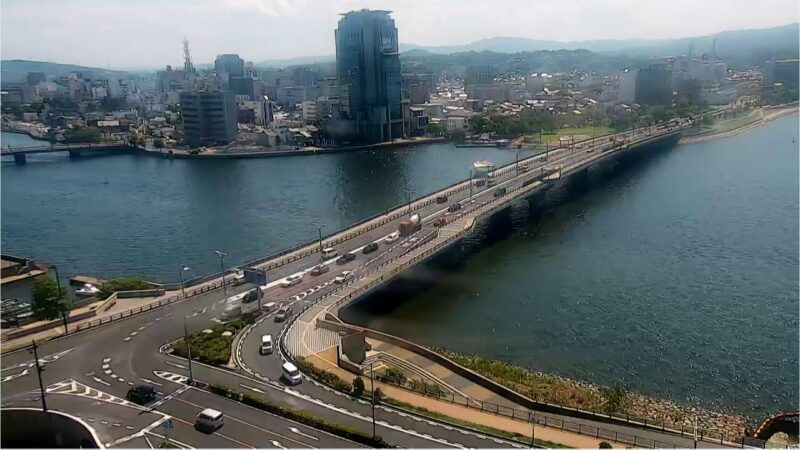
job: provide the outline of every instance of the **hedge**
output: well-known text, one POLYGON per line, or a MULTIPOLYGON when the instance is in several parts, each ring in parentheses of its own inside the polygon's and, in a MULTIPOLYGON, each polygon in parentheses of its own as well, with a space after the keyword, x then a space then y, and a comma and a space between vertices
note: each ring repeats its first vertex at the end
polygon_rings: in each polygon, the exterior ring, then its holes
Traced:
POLYGON ((239 393, 218 385, 211 385, 208 390, 215 394, 237 400, 244 404, 315 428, 373 448, 387 448, 391 447, 379 436, 374 437, 370 435, 348 426, 332 423, 304 411, 294 409, 277 405, 273 403, 253 397, 247 394, 239 393))

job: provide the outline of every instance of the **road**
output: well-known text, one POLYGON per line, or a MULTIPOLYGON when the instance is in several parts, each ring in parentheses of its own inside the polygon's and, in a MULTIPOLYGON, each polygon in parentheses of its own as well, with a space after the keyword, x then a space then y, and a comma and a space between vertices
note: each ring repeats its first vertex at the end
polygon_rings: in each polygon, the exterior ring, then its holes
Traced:
MULTIPOLYGON (((39 348, 40 361, 44 364, 43 380, 49 391, 48 398, 59 410, 109 422, 114 432, 102 436, 112 446, 149 445, 165 436, 159 421, 171 415, 174 426, 169 437, 187 447, 354 447, 354 443, 245 406, 231 400, 184 386, 189 373, 186 361, 161 353, 159 348, 183 336, 184 324, 191 334, 220 322, 226 301, 220 289, 99 327, 41 344, 39 348), (130 387, 139 384, 150 384, 160 392, 160 399, 146 419, 131 420, 129 409, 139 412, 136 406, 119 402, 130 387), (207 406, 222 411, 227 415, 225 426, 213 435, 202 434, 192 427, 196 413, 207 406), (99 397, 91 409, 84 406, 86 395, 99 397)), ((466 206, 446 216, 449 221, 490 200, 497 188, 517 186, 538 173, 545 164, 566 164, 580 156, 581 152, 560 149, 550 161, 531 158, 522 162, 532 167, 520 177, 513 167, 498 170, 495 187, 476 187, 453 192, 445 203, 433 203, 414 211, 423 217, 424 228, 413 235, 390 244, 383 242, 386 236, 396 231, 402 216, 382 225, 351 236, 336 246, 339 253, 355 252, 356 260, 341 265, 328 260, 329 272, 318 276, 309 275, 310 268, 319 263, 319 253, 314 253, 276 267, 267 273, 271 282, 265 290, 263 302, 274 301, 298 310, 305 304, 312 303, 339 286, 332 280, 344 270, 349 270, 357 278, 370 271, 371 267, 413 250, 412 238, 420 239, 434 231, 432 219, 446 215, 448 206, 458 203, 466 206), (293 274, 302 274, 302 283, 286 288, 280 287, 276 281, 293 274), (365 255, 360 250, 369 242, 378 242, 379 250, 365 255)), ((282 325, 267 315, 242 343, 240 350, 249 369, 264 378, 258 378, 243 370, 237 372, 195 363, 192 370, 195 379, 226 386, 284 406, 299 409, 334 422, 349 425, 366 433, 372 433, 371 406, 307 383, 291 388, 279 384, 280 359, 276 356, 257 357, 257 343, 262 333, 278 336, 282 325)), ((376 410, 377 433, 390 443, 410 447, 504 447, 520 445, 478 433, 461 430, 382 407, 376 410)), ((33 406, 38 385, 32 356, 24 350, 4 355, 2 363, 2 407, 33 406)), ((247 291, 253 286, 228 287, 227 296, 247 291)))

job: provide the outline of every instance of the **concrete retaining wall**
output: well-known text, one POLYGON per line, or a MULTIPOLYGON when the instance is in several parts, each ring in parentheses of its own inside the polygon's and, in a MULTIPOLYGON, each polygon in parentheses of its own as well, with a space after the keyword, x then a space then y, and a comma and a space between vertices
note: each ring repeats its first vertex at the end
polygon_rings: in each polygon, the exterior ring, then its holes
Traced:
POLYGON ((0 445, 4 448, 103 448, 98 437, 92 428, 78 418, 60 412, 52 411, 45 412, 37 409, 27 408, 13 408, 0 410, 0 421, 3 425, 2 435, 0 435, 0 445))

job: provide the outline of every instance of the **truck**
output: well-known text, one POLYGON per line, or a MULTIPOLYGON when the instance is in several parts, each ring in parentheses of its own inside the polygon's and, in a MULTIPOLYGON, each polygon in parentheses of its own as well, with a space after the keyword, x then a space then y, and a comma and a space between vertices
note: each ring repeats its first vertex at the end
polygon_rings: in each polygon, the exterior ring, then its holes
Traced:
POLYGON ((420 230, 422 226, 421 219, 418 214, 414 214, 408 219, 404 219, 400 222, 399 226, 399 230, 400 236, 407 236, 412 234, 420 230))

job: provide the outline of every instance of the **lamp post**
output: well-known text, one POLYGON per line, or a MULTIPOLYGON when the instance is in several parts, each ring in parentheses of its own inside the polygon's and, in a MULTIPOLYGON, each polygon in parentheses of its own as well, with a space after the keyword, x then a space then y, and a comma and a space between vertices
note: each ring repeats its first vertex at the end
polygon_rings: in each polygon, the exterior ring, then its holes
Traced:
POLYGON ((219 256, 222 275, 222 280, 223 294, 225 299, 227 299, 226 282, 225 277, 224 260, 223 262, 224 257, 228 255, 228 254, 222 251, 218 250, 214 250, 214 254, 215 253, 219 256))
POLYGON ((321 228, 322 227, 318 226, 318 232, 320 259, 321 264, 324 260, 323 255, 323 248, 322 239, 321 228))
POLYGON ((372 393, 371 398, 372 416, 373 438, 377 437, 376 436, 376 431, 375 408, 375 398, 374 377, 373 364, 371 361, 370 366, 370 373, 371 389, 372 393))
POLYGON ((409 188, 405 190, 408 200, 408 212, 410 215, 411 211, 411 201, 413 190, 409 188))
POLYGON ((473 193, 473 170, 474 169, 470 168, 469 173, 469 182, 470 196, 470 200, 472 199, 473 193))
POLYGON ((535 411, 531 410, 531 425, 532 423, 531 438, 530 447, 533 448, 535 447, 535 423, 536 425, 535 411))
POLYGON ((186 344, 187 349, 187 353, 189 376, 189 385, 192 385, 193 383, 192 360, 190 340, 189 340, 187 324, 186 320, 188 316, 184 315, 183 319, 184 329, 184 340, 186 344))
POLYGON ((64 329, 65 327, 65 334, 68 334, 68 314, 65 307, 60 282, 57 266, 53 265, 53 269, 54 269, 57 286, 58 292, 58 297, 59 303, 62 308, 61 313, 64 329))
POLYGON ((42 369, 41 364, 40 366, 37 350, 38 346, 34 339, 32 342, 32 350, 35 360, 35 364, 37 372, 38 380, 43 411, 47 412, 46 398, 45 394, 46 394, 43 384, 41 375, 42 369))
POLYGON ((181 293, 182 297, 186 298, 185 291, 185 282, 183 276, 183 272, 186 271, 192 270, 193 269, 189 267, 184 265, 179 272, 181 285, 181 293))

